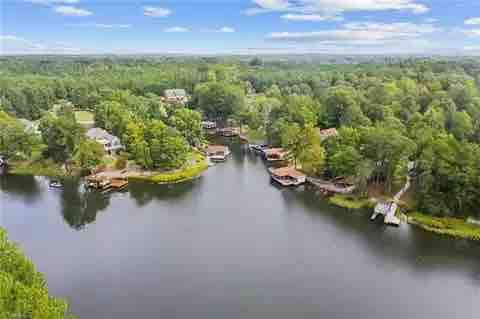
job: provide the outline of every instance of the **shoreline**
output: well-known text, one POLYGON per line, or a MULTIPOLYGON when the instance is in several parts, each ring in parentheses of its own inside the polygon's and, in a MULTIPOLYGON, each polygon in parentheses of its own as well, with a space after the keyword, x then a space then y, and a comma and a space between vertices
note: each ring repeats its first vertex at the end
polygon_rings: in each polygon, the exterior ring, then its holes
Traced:
MULTIPOLYGON (((469 223, 466 220, 455 218, 431 216, 420 212, 412 211, 411 212, 398 214, 404 222, 429 232, 454 239, 465 239, 475 241, 480 241, 480 227, 476 225, 469 223)), ((153 172, 150 176, 142 175, 131 175, 127 177, 128 180, 146 182, 159 185, 172 185, 186 182, 198 179, 208 168, 208 163, 204 157, 196 156, 197 163, 184 168, 166 172, 153 172)), ((74 174, 67 174, 57 163, 47 162, 28 163, 14 162, 9 168, 8 174, 14 175, 37 176, 52 178, 71 178, 80 177, 79 170, 73 170, 74 174)), ((370 198, 360 198, 350 195, 342 195, 338 194, 324 199, 330 205, 350 210, 372 209, 376 202, 370 198)))
MULTIPOLYGON (((403 221, 413 226, 438 235, 445 236, 451 239, 462 240, 480 241, 480 226, 469 223, 465 220, 457 218, 443 217, 437 217, 418 212, 413 211, 406 213, 397 213, 398 217, 403 221)), ((342 208, 350 210, 359 210, 373 208, 374 202, 371 198, 367 199, 358 199, 351 196, 343 195, 335 195, 325 200, 330 204, 342 208)))
POLYGON ((480 241, 480 227, 476 225, 469 223, 465 220, 457 218, 443 217, 436 217, 417 212, 414 212, 407 214, 407 223, 436 234, 456 239, 464 239, 474 241, 480 241))
MULTIPOLYGON (((162 185, 163 184, 176 184, 196 179, 200 177, 204 171, 208 170, 208 164, 205 157, 197 153, 193 155, 196 164, 192 164, 183 168, 164 172, 149 172, 148 176, 140 172, 132 173, 121 176, 128 180, 148 182, 162 185)), ((10 175, 29 176, 64 179, 81 177, 81 170, 75 167, 69 175, 60 165, 59 165, 50 161, 41 161, 37 162, 12 162, 9 166, 6 174, 10 175)))

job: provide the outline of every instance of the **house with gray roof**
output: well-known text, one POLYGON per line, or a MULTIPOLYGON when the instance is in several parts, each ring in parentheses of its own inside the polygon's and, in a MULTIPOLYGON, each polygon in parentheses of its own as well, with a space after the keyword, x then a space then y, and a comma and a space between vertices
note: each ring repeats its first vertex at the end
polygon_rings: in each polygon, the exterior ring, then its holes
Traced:
POLYGON ((108 154, 112 154, 116 153, 124 148, 119 138, 109 133, 105 130, 101 128, 90 128, 86 133, 86 135, 89 139, 94 140, 103 145, 104 149, 108 154))

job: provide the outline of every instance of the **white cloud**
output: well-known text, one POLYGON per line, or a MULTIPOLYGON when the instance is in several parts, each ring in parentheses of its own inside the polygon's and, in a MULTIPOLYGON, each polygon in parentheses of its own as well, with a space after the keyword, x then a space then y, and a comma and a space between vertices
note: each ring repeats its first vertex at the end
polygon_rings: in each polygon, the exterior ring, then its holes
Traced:
POLYGON ((223 27, 217 30, 217 32, 222 33, 234 33, 235 31, 235 29, 234 28, 225 26, 226 27, 223 27))
POLYGON ((182 33, 189 32, 189 30, 188 28, 176 26, 177 27, 173 27, 167 28, 163 31, 165 32, 170 33, 182 33))
POLYGON ((172 13, 172 11, 170 9, 158 7, 157 7, 148 6, 143 8, 144 14, 146 16, 158 18, 162 18, 170 16, 172 13))
POLYGON ((279 41, 296 42, 330 43, 337 43, 355 45, 375 45, 402 40, 419 38, 424 35, 436 32, 438 29, 430 24, 398 23, 387 24, 383 23, 361 22, 363 23, 350 23, 344 24, 342 28, 337 29, 307 32, 275 32, 267 35, 267 39, 279 41))
POLYGON ((480 25, 480 17, 474 17, 476 18, 471 18, 464 21, 465 24, 468 25, 480 25))
POLYGON ((90 11, 72 6, 58 6, 54 8, 54 11, 62 15, 69 16, 75 16, 79 17, 88 16, 94 14, 90 11))
POLYGON ((39 43, 32 41, 28 40, 24 38, 13 35, 0 35, 0 55, 10 55, 33 54, 76 54, 81 53, 81 49, 75 47, 65 43, 55 43, 51 44, 39 43))
POLYGON ((471 29, 469 30, 462 30, 462 31, 465 35, 475 37, 480 36, 480 29, 471 29))
POLYGON ((415 14, 420 14, 428 12, 429 8, 425 5, 420 3, 416 0, 253 0, 255 6, 246 10, 245 13, 248 15, 252 15, 267 12, 284 12, 310 14, 318 14, 330 16, 340 15, 345 12, 364 11, 385 11, 390 10, 405 11, 409 11, 415 14))
POLYGON ((95 23, 82 23, 78 24, 67 24, 67 26, 76 27, 87 27, 103 29, 127 29, 131 28, 131 25, 129 24, 113 24, 95 23))
POLYGON ((78 0, 25 0, 25 2, 27 2, 35 4, 45 5, 60 4, 76 4, 80 1, 78 0))
POLYGON ((480 53, 480 45, 476 46, 465 46, 464 49, 466 51, 479 51, 480 53))
POLYGON ((339 16, 333 16, 314 14, 300 14, 288 13, 290 14, 285 14, 281 16, 282 19, 294 21, 339 21, 343 20, 343 18, 339 16))

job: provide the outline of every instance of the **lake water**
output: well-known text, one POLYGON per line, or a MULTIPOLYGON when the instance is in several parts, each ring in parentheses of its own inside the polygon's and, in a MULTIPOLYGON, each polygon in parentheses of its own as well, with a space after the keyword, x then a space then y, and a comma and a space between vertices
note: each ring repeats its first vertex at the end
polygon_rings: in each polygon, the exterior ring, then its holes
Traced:
POLYGON ((271 184, 265 166, 259 158, 245 153, 238 146, 229 162, 213 166, 202 178, 190 183, 172 186, 155 186, 147 184, 131 184, 128 192, 108 195, 85 194, 78 182, 71 182, 62 190, 50 190, 45 179, 30 177, 0 177, 0 223, 46 276, 51 294, 66 298, 79 319, 183 318, 201 319, 234 318, 250 319, 340 318, 396 319, 415 318, 480 318, 480 244, 450 240, 403 225, 399 228, 390 228, 369 221, 368 215, 329 207, 317 196, 302 189, 280 189, 271 184))

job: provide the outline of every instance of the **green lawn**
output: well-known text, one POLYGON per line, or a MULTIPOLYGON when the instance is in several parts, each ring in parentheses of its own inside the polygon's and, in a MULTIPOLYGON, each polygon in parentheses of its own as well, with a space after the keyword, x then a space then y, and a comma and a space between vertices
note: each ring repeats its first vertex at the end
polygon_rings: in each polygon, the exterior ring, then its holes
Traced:
POLYGON ((171 171, 158 173, 148 177, 145 176, 131 177, 132 180, 139 180, 151 182, 159 184, 172 184, 179 183, 187 181, 192 180, 200 176, 204 171, 208 169, 208 164, 204 156, 199 153, 192 153, 192 160, 189 165, 180 169, 175 170, 171 171))
POLYGON ((367 198, 358 198, 354 196, 350 195, 342 195, 338 194, 333 196, 328 199, 329 203, 337 206, 349 209, 356 209, 369 208, 374 206, 373 202, 367 198))
POLYGON ((61 166, 55 163, 51 160, 41 160, 37 161, 32 161, 14 162, 10 163, 9 174, 20 175, 46 176, 49 177, 61 177, 65 175, 65 174, 61 166))
POLYGON ((93 123, 94 121, 94 114, 90 112, 86 111, 79 111, 75 112, 75 117, 77 121, 78 122, 93 123))

